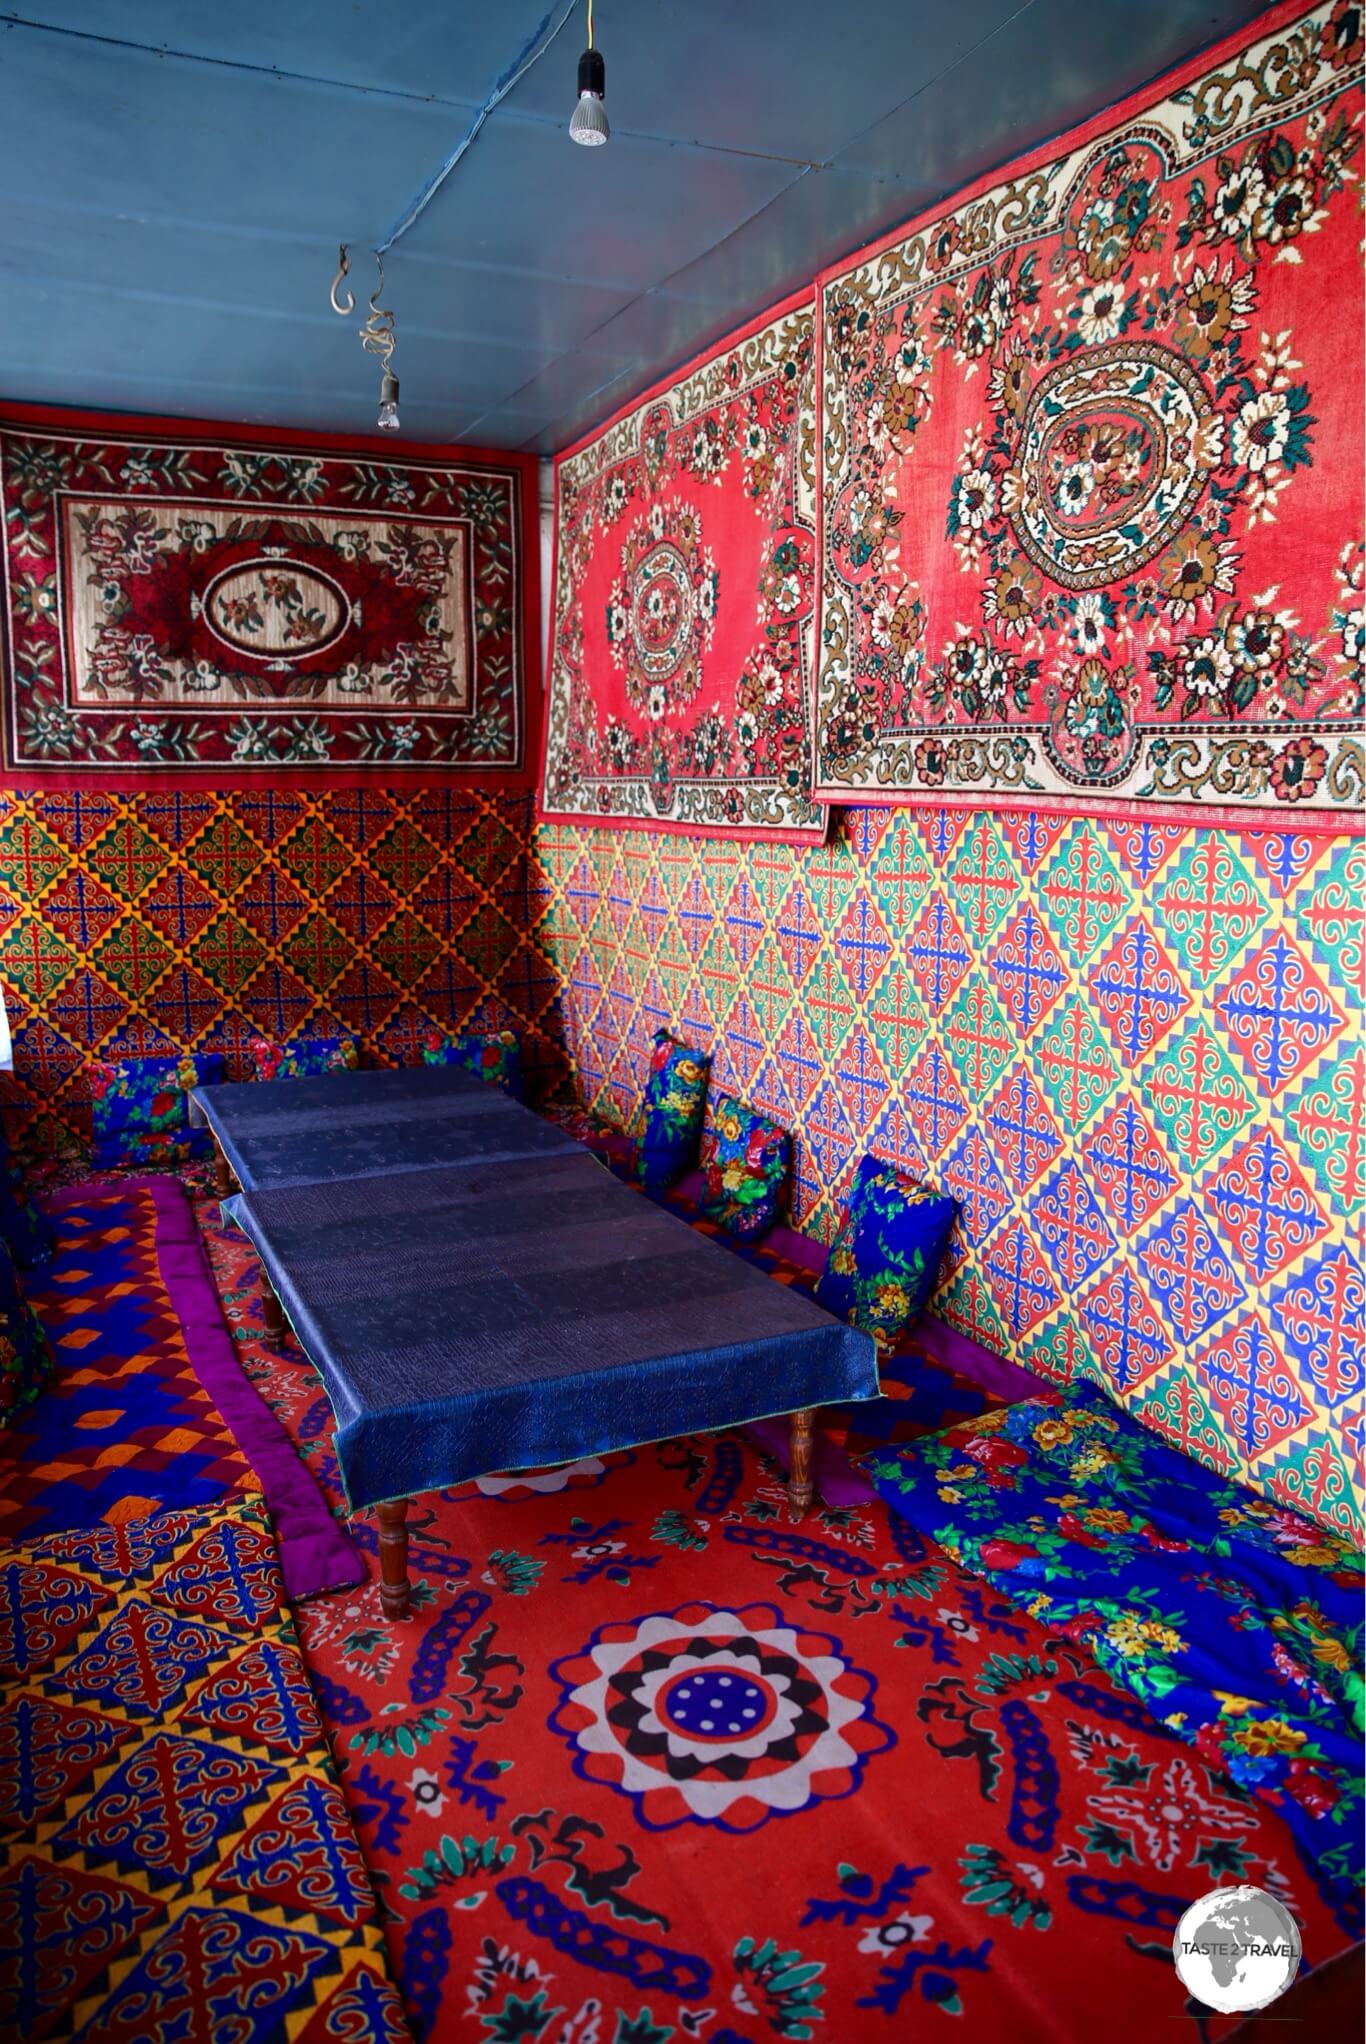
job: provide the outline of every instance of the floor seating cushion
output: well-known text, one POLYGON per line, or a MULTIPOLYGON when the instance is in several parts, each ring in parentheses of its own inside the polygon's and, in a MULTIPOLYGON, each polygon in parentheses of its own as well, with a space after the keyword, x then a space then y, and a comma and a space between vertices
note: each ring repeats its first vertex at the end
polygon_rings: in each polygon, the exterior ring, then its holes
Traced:
POLYGON ((46 1334, 23 1291, 16 1262, 6 1241, 0 1237, 0 1430, 10 1425, 21 1412, 31 1405, 53 1370, 53 1358, 46 1334))
POLYGON ((334 1036, 300 1037, 281 1045, 265 1038, 253 1038, 248 1045, 247 1055, 252 1077, 261 1082, 315 1076, 337 1071, 356 1070, 359 1064, 359 1048, 354 1037, 343 1034, 334 1036))
POLYGON ((729 1096, 723 1095, 716 1101, 712 1126, 702 1135, 701 1158, 704 1182, 699 1204, 701 1213, 732 1235, 754 1239, 768 1232, 780 1215, 791 1167, 792 1141, 788 1130, 729 1096))
POLYGON ((96 1168, 182 1163, 208 1157, 213 1151, 209 1130, 191 1128, 188 1121, 188 1092, 196 1087, 221 1082, 224 1062, 218 1053, 166 1057, 145 1057, 116 1062, 97 1062, 90 1068, 93 1138, 92 1160, 96 1168))
POLYGON ((1095 1385, 1081 1384, 1038 1396, 893 1452, 873 1451, 862 1464, 892 1511, 1053 1631, 1085 1646, 1108 1674, 1247 1793, 1266 1797, 1278 1807, 1330 1893, 1360 1901, 1362 1880, 1363 1558, 1346 1540, 1194 1462, 1117 1407, 1095 1385))
POLYGON ((52 1257, 54 1239, 50 1223, 31 1198, 21 1169, 4 1138, 0 1135, 0 1235, 7 1244, 17 1264, 26 1269, 45 1263, 52 1257))
POLYGON ((349 2038, 400 2044, 411 2037, 388 1968, 375 1898, 300 1652, 263 1500, 250 1497, 0 1548, 0 1750, 15 1757, 0 1776, 0 2035, 12 2039, 234 2039, 240 2044, 349 2038))
POLYGON ((520 1040, 512 1030, 484 1033, 449 1034, 433 1028, 423 1040, 423 1063, 436 1066, 454 1066, 466 1069, 489 1084, 499 1086, 515 1099, 522 1099, 523 1081, 520 1040))
POLYGON ((711 1059, 675 1038, 666 1029, 657 1030, 640 1112, 634 1171, 646 1191, 661 1191, 673 1183, 696 1161, 703 1125, 711 1059))
POLYGON ((890 1346, 906 1323, 920 1314, 932 1291, 957 1210, 956 1200, 910 1181, 893 1166, 868 1153, 858 1166, 844 1215, 816 1290, 816 1298, 827 1310, 872 1334, 882 1349, 890 1346))

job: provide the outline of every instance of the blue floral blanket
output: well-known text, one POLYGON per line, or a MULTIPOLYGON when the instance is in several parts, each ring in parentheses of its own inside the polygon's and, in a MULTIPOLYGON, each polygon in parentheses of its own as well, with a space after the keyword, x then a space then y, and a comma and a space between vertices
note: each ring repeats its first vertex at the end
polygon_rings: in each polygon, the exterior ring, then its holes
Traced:
POLYGON ((861 1464, 888 1505, 963 1564, 1060 1634, 1086 1646, 1107 1672, 1246 1791, 1275 1802, 1341 1913, 1359 1914, 1363 1872, 1363 1559, 1341 1538, 1200 1466, 1120 1411, 1093 1385, 1033 1397, 892 1453, 873 1451, 861 1464))

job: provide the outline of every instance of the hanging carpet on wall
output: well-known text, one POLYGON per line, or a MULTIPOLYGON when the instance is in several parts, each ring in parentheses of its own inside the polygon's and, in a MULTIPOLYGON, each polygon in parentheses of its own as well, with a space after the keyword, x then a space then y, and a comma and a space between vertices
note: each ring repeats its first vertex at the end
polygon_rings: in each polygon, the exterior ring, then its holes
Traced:
POLYGON ((812 317, 809 299, 779 307, 570 450, 557 461, 556 549, 542 805, 544 815, 619 824, 741 833, 749 839, 824 835, 825 810, 811 801, 810 693, 814 598, 814 415, 811 402, 812 317))
POLYGON ((1362 803, 1363 505, 1360 8, 1326 3, 1308 13, 1289 7, 879 244, 820 278, 822 576, 816 791, 824 799, 1067 806, 1189 821, 1281 821, 1302 829, 1351 828, 1362 803))

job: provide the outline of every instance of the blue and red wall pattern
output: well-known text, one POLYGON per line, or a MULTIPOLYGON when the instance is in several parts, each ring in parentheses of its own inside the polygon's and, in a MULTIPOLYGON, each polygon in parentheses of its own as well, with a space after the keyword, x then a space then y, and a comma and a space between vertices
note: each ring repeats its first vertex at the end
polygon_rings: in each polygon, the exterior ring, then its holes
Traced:
POLYGON ((811 848, 541 825, 531 866, 533 929, 562 989, 564 1038, 583 1100, 621 1121, 639 1096, 651 1032, 664 1023, 713 1053, 713 1084, 767 1109, 797 1132, 797 1220, 828 1240, 856 1159, 869 1148, 955 1193, 963 1211, 934 1310, 990 1347, 1053 1378, 1092 1375, 1177 1445, 1348 1531, 1362 1529, 1363 1287, 1356 1245, 1366 1167, 1366 1060, 1361 1041, 1366 848, 1359 839, 956 810, 838 812, 829 843, 811 848))

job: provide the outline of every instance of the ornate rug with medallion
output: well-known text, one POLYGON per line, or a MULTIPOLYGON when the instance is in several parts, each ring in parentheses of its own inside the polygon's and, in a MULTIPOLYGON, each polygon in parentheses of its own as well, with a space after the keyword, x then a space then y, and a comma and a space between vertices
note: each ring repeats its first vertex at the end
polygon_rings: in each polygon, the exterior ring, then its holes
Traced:
POLYGON ((546 815, 632 825, 742 832, 749 839, 824 835, 826 811, 811 801, 810 685, 814 646, 814 412, 812 406, 812 315, 809 295, 776 308, 557 459, 555 572, 542 807, 546 815))
POLYGON ((1363 800, 1363 286, 1360 256, 1362 13, 1349 0, 1275 8, 1234 39, 821 277, 818 290, 822 382, 821 630, 815 791, 829 800, 898 799, 1019 807, 1023 800, 1190 820, 1291 819, 1299 829, 1351 828, 1363 800))
MULTIPOLYGON (((1217 1885, 1254 1882, 1287 1901, 1315 1965, 1360 1934, 1323 1893, 1284 1823, 1159 1724, 1082 1650, 973 1578, 878 1501, 789 1524, 779 1472, 739 1436, 683 1439, 542 1474, 488 1479, 413 1506, 414 1617, 393 1627, 380 1614, 373 1526, 357 1522, 373 1573, 362 1588, 312 1600, 299 1614, 301 1642, 366 1859, 387 1914, 390 1956, 416 2037, 558 2044, 840 2044, 907 2037, 952 2016, 965 2040, 1071 2043, 1090 2035, 1148 2044, 1156 2028, 1204 2044, 1232 2027, 1187 2003, 1171 1966, 1171 1936, 1186 1905, 1217 1885)), ((329 1407, 318 1380, 292 1343, 278 1356, 262 1347, 250 1249, 204 1204, 200 1218, 246 1367, 287 1424, 321 1486, 340 1504, 329 1407)))
POLYGON ((221 1505, 0 1548, 0 2032, 9 2039, 98 2039, 100 2044, 318 2044, 344 2039, 399 2044, 409 2035, 386 1967, 373 1890, 344 1803, 283 1595, 270 1526, 260 1499, 244 1496, 221 1505))
POLYGON ((283 434, 268 442, 213 427, 22 409, 0 422, 0 493, 4 514, 3 770, 13 783, 216 786, 226 777, 322 785, 475 774, 483 785, 524 784, 529 765, 526 670, 534 655, 534 563, 526 549, 535 507, 535 464, 529 457, 382 453, 377 444, 283 434))

